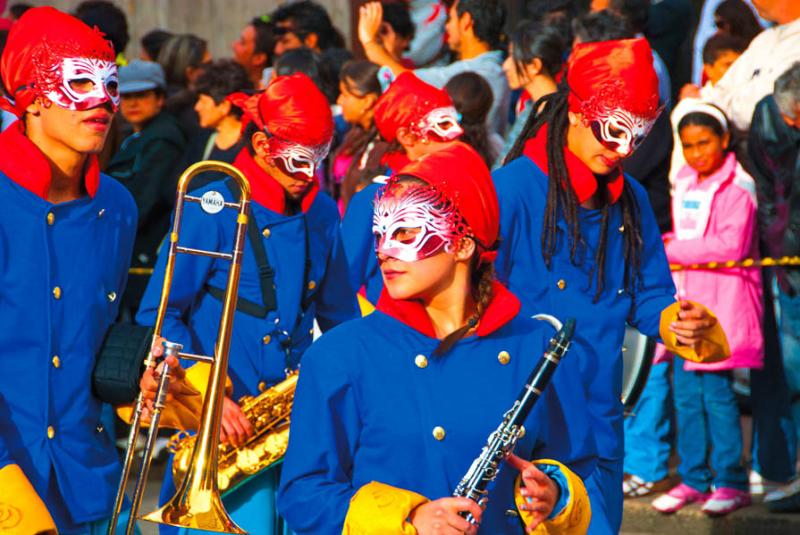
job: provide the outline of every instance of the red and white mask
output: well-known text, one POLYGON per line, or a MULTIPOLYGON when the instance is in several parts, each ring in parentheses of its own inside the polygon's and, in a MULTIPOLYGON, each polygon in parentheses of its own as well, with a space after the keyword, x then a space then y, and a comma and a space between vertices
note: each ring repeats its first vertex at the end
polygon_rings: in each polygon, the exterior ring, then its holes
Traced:
POLYGON ((114 111, 118 108, 120 99, 119 92, 119 84, 116 65, 114 62, 95 58, 77 57, 65 57, 57 68, 59 72, 57 77, 51 77, 45 95, 53 103, 63 108, 75 111, 82 111, 94 108, 103 104, 110 102, 114 111))
POLYGON ((405 262, 413 262, 433 256, 443 250, 450 253, 454 252, 454 248, 460 238, 468 235, 468 228, 454 205, 437 190, 429 185, 413 184, 403 189, 396 185, 390 185, 376 200, 373 218, 373 231, 376 241, 376 253, 405 262))
POLYGON ((275 164, 286 174, 302 180, 309 180, 313 179, 319 166, 328 154, 330 147, 330 142, 312 147, 302 145, 273 136, 270 139, 270 154, 275 164))
POLYGON ((463 130, 459 123, 460 121, 460 115, 454 107, 450 106, 435 109, 426 114, 415 126, 416 133, 423 137, 431 136, 436 138, 441 141, 451 141, 463 134, 463 130))

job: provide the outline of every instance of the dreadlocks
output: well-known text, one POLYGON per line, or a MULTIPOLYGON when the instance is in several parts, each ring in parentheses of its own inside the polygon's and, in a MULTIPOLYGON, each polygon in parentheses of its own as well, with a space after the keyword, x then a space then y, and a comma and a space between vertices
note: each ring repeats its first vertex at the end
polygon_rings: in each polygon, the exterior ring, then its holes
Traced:
MULTIPOLYGON (((549 183, 541 238, 542 252, 545 264, 549 268, 559 239, 558 218, 562 213, 567 226, 570 252, 570 262, 577 267, 583 260, 586 244, 581 232, 578 215, 579 202, 570 182, 564 155, 569 124, 568 115, 568 86, 563 82, 556 92, 543 97, 533 104, 533 110, 504 162, 506 164, 520 156, 528 139, 534 137, 543 125, 548 124, 546 145, 547 149, 549 183)), ((642 244, 639 206, 630 184, 625 181, 622 195, 619 200, 622 211, 624 239, 624 253, 625 271, 624 276, 625 292, 632 293, 639 277, 640 260, 642 244)), ((594 260, 594 267, 589 276, 590 288, 594 278, 596 281, 596 291, 592 302, 597 302, 605 289, 605 270, 609 212, 608 188, 600 187, 601 214, 600 237, 594 260)))

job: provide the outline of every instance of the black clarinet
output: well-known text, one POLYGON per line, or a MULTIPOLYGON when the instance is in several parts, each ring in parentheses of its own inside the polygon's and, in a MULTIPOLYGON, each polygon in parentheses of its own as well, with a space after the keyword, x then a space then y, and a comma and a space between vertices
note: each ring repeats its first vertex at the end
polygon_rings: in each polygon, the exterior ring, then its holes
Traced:
MULTIPOLYGON (((487 498, 489 484, 496 479, 503 461, 511 454, 523 430, 522 425, 536 402, 549 382, 559 363, 569 348, 575 327, 575 319, 568 319, 562 327, 555 319, 542 315, 538 317, 558 325, 558 331, 550 340, 546 350, 530 375, 513 406, 506 412, 500 425, 490 436, 479 457, 474 460, 468 471, 453 492, 453 496, 469 498, 482 506, 487 498)), ((471 513, 464 512, 460 514, 473 524, 477 523, 471 513)))

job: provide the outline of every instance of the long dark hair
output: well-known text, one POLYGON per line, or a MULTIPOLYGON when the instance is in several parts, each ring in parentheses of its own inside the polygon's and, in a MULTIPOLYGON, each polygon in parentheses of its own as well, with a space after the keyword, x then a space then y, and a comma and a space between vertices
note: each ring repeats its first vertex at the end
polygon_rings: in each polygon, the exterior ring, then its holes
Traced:
POLYGON ((558 31, 541 23, 527 20, 521 22, 511 34, 510 44, 513 44, 512 56, 518 76, 524 76, 523 67, 538 58, 542 62, 543 72, 553 78, 560 71, 564 60, 564 54, 566 47, 564 40, 558 31))
POLYGON ((722 32, 744 39, 746 44, 749 44, 751 40, 763 30, 752 10, 743 0, 724 0, 718 6, 714 13, 715 19, 723 23, 717 28, 722 32))
POLYGON ((461 115, 461 125, 464 131, 461 139, 475 149, 490 168, 497 156, 490 143, 486 120, 493 101, 493 93, 487 81, 481 76, 473 72, 464 72, 455 76, 448 81, 444 88, 453 101, 455 107, 461 115))
MULTIPOLYGON (((529 138, 534 137, 542 126, 548 125, 546 145, 548 164, 547 170, 549 181, 541 240, 542 252, 548 270, 559 240, 558 218, 563 217, 567 226, 570 251, 570 262, 574 265, 581 265, 586 246, 580 227, 578 215, 579 203, 575 192, 571 185, 564 154, 569 123, 568 112, 568 87, 562 82, 557 92, 544 96, 534 104, 533 110, 505 161, 507 163, 522 155, 525 144, 529 138)), ((638 281, 640 268, 642 247, 640 209, 631 185, 625 180, 622 196, 619 201, 622 210, 624 238, 625 291, 632 293, 638 281)), ((607 197, 602 199, 600 239, 595 255, 595 266, 590 274, 589 285, 596 279, 596 291, 593 301, 597 303, 605 288, 605 267, 608 233, 609 205, 606 187, 601 187, 598 191, 607 197)))
MULTIPOLYGON (((377 74, 381 66, 365 60, 351 60, 344 64, 339 74, 339 81, 345 85, 351 93, 361 97, 371 94, 381 95, 381 86, 377 74)), ((348 135, 343 142, 340 152, 346 155, 359 155, 377 135, 377 129, 373 123, 368 130, 359 125, 354 125, 351 129, 352 135, 348 135)))

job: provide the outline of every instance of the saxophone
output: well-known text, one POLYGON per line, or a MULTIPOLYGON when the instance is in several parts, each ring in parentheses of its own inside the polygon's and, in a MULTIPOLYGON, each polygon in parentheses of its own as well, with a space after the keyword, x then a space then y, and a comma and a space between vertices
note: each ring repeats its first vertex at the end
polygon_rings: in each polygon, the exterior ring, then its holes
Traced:
MULTIPOLYGON (((243 413, 253 426, 254 432, 245 444, 238 448, 228 444, 220 444, 218 452, 218 480, 219 490, 223 495, 281 460, 287 448, 290 422, 289 418, 292 407, 298 375, 296 370, 284 380, 256 396, 245 396, 238 401, 243 413)), ((195 443, 195 436, 183 431, 171 437, 168 448, 174 454, 173 465, 173 478, 177 485, 182 481, 188 469, 195 443)))

